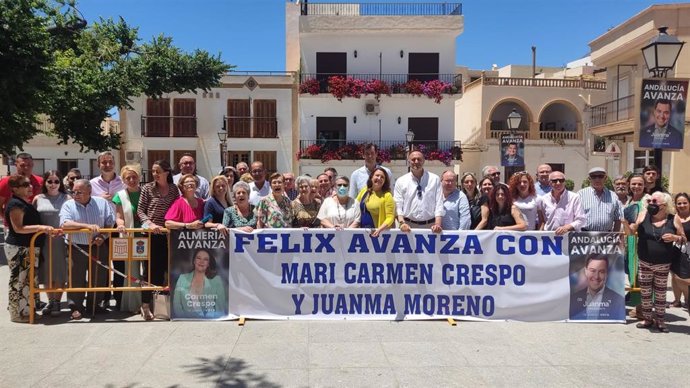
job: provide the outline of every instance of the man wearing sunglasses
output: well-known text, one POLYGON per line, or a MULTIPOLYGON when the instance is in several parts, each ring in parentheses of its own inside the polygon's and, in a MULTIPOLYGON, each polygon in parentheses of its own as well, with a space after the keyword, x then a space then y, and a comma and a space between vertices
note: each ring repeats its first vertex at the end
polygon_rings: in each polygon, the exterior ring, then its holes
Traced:
MULTIPOLYGON (((26 153, 20 153, 15 157, 16 174, 28 177, 32 188, 32 192, 29 201, 30 203, 34 196, 40 193, 43 185, 43 181, 42 177, 33 174, 34 161, 31 154, 26 153)), ((0 179, 0 218, 4 214, 5 206, 6 204, 12 196, 11 189, 9 185, 9 176, 0 179)), ((5 220, 5 225, 7 228, 7 220, 5 220)))
POLYGON ((562 235, 570 231, 580 231, 582 227, 587 221, 583 212, 580 197, 576 194, 565 189, 565 175, 559 171, 554 171, 548 176, 553 190, 548 194, 538 197, 537 204, 539 218, 540 230, 555 231, 557 235, 562 235))
POLYGON ((497 166, 486 165, 482 170, 482 177, 491 176, 495 187, 499 182, 500 184, 500 179, 501 173, 497 166))
POLYGON ((407 233, 412 229, 429 229, 435 233, 440 233, 442 229, 442 219, 445 214, 443 195, 440 178, 436 175, 427 171, 423 168, 425 160, 422 153, 418 151, 412 151, 408 156, 408 161, 411 171, 401 177, 395 182, 394 197, 400 230, 407 233))
POLYGON ((582 231, 601 231, 603 232, 620 231, 621 221, 623 214, 622 207, 617 195, 605 187, 605 183, 607 176, 605 169, 598 167, 593 167, 589 172, 590 187, 586 187, 578 192, 582 205, 583 210, 586 217, 586 221, 582 227, 582 231))

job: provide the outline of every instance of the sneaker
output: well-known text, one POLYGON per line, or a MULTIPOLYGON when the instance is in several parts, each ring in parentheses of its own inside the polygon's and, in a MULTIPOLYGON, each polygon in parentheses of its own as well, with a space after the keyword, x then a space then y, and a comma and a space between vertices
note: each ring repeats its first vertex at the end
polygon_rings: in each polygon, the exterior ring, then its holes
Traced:
POLYGON ((46 316, 50 315, 52 311, 53 305, 53 301, 49 301, 49 302, 41 311, 41 315, 46 316))
POLYGON ((35 305, 35 311, 41 311, 46 308, 48 304, 42 301, 38 300, 36 300, 35 305))

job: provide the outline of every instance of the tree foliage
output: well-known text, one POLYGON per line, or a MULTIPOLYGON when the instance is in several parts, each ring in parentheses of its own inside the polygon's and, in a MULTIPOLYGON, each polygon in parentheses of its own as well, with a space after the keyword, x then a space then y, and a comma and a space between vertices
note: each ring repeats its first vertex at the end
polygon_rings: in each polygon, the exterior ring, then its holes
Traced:
POLYGON ((120 148, 120 134, 101 130, 100 125, 112 107, 129 108, 130 97, 146 94, 155 98, 171 92, 192 92, 199 89, 207 91, 218 84, 221 76, 232 67, 222 62, 220 58, 202 50, 186 53, 173 45, 171 38, 161 35, 143 44, 138 36, 138 29, 127 24, 125 20, 100 19, 88 26, 79 13, 74 0, 14 0, 0 2, 0 152, 11 153, 39 133, 36 125, 41 114, 46 114, 54 125, 51 134, 59 139, 60 144, 75 143, 87 150, 101 151, 120 148))

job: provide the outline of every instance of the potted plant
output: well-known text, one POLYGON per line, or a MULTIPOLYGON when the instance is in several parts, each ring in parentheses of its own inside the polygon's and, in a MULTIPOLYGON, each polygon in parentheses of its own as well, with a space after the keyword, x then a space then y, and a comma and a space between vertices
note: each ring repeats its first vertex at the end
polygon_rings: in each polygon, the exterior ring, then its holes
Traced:
POLYGON ((299 90, 301 94, 303 94, 307 93, 312 95, 316 95, 319 94, 320 90, 319 82, 317 79, 313 78, 314 79, 310 79, 303 81, 300 85, 299 90))
POLYGON ((384 94, 391 97, 391 91, 389 85, 384 81, 376 79, 372 79, 366 83, 366 90, 367 94, 373 94, 376 100, 378 101, 380 100, 380 96, 384 94))
POLYGON ((415 96, 421 96, 424 92, 424 86, 422 82, 418 80, 414 79, 409 79, 404 85, 404 86, 406 93, 411 94, 415 96))
POLYGON ((424 94, 435 101, 438 105, 443 98, 443 93, 450 89, 450 84, 439 80, 432 80, 424 83, 424 94))
POLYGON ((338 101, 342 101, 342 98, 349 96, 349 84, 348 80, 344 77, 340 76, 332 76, 328 78, 328 90, 338 101))

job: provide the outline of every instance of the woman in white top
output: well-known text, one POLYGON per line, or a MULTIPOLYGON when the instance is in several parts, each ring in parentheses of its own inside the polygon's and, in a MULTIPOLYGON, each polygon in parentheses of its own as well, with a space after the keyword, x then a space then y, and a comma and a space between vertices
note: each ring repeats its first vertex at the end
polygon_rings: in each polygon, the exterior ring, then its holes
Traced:
MULTIPOLYGON (((324 199, 322 203, 317 216, 323 228, 334 228, 338 230, 345 228, 357 228, 359 225, 360 211, 353 198, 349 197, 346 190, 324 199)), ((349 185, 349 178, 342 176, 336 177, 336 188, 339 185, 349 185)))
POLYGON ((533 177, 528 173, 524 171, 516 173, 510 178, 509 183, 510 192, 514 200, 513 204, 519 209, 523 217, 527 223, 527 230, 537 230, 537 198, 533 177))

